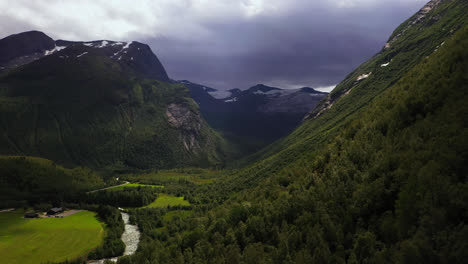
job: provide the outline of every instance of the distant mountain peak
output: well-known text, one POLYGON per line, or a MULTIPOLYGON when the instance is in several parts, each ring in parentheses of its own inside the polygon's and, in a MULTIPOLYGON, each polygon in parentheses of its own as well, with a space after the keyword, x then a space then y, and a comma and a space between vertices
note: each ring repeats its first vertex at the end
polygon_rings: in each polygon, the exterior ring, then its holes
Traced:
POLYGON ((42 32, 36 31, 30 31, 12 35, 0 40, 0 71, 15 68, 30 63, 43 57, 59 53, 60 58, 65 59, 80 58, 83 56, 106 56, 117 62, 121 65, 129 68, 138 75, 144 78, 154 79, 164 81, 170 81, 166 71, 157 57, 148 45, 137 41, 123 42, 107 40, 83 41, 75 41, 59 40, 55 41, 42 32), (79 54, 74 53, 79 52, 79 54))
POLYGON ((298 89, 302 92, 310 93, 321 94, 327 94, 326 92, 322 92, 318 91, 313 88, 309 87, 305 87, 298 89))
POLYGON ((54 40, 42 32, 38 31, 28 31, 8 36, 0 40, 0 67, 6 68, 10 68, 16 65, 17 66, 24 64, 23 60, 24 61, 31 61, 31 58, 26 58, 25 56, 33 57, 36 56, 40 56, 44 51, 52 49, 56 46, 54 40))
POLYGON ((280 88, 272 87, 262 84, 259 84, 255 85, 246 90, 249 91, 255 92, 256 91, 267 92, 273 90, 281 90, 280 88))
POLYGON ((165 69, 157 57, 152 51, 150 47, 146 44, 135 41, 125 42, 106 40, 101 40, 82 42, 78 42, 62 40, 57 40, 56 42, 57 46, 63 47, 80 46, 87 51, 92 51, 100 55, 106 56, 121 64, 129 67, 141 75, 145 78, 155 79, 163 81, 168 81, 170 80, 165 69))

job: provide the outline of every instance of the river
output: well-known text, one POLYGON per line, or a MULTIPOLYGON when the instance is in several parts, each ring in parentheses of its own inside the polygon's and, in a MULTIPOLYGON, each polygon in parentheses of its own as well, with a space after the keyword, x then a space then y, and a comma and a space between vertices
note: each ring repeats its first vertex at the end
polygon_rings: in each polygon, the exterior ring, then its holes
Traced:
MULTIPOLYGON (((129 219, 129 214, 126 213, 121 211, 122 218, 124 222, 125 226, 125 228, 124 233, 123 233, 121 238, 124 243, 126 246, 123 256, 130 255, 134 254, 137 250, 140 237, 140 233, 137 226, 135 225, 131 225, 129 219)), ((90 264, 103 264, 106 259, 102 259, 100 260, 95 260, 87 263, 90 264)), ((119 257, 114 257, 114 258, 107 259, 116 262, 118 258, 119 257)))

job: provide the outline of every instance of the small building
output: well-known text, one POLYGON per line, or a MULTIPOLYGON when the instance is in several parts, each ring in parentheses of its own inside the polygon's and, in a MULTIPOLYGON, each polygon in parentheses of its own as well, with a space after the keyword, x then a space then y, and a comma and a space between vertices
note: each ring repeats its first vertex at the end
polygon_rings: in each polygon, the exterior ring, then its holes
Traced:
POLYGON ((62 212, 65 210, 61 207, 56 207, 58 208, 51 208, 47 213, 47 215, 54 215, 62 212))
POLYGON ((26 218, 38 218, 39 216, 38 214, 33 212, 28 212, 30 213, 27 213, 23 216, 26 218))

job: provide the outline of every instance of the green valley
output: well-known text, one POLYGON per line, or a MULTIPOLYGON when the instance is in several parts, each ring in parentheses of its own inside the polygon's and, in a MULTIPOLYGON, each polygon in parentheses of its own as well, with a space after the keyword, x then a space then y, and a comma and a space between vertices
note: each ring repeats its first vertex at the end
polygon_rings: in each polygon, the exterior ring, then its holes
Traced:
MULTIPOLYGON (((214 89, 186 81, 172 81, 149 46, 138 42, 95 41, 83 42, 43 39, 37 45, 16 51, 41 50, 4 63, 0 54, 0 107, 0 211, 0 258, 8 263, 107 264, 205 264, 412 263, 465 263, 468 258, 468 93, 468 2, 464 0, 432 0, 393 31, 382 50, 350 72, 328 95, 307 87, 294 90, 294 104, 285 104, 292 92, 262 85, 243 93, 233 88, 227 100, 210 97, 214 89), (299 103, 320 102, 303 118, 299 114, 271 116, 273 120, 303 121, 294 131, 253 154, 244 155, 274 139, 251 132, 245 145, 230 141, 240 135, 222 135, 228 131, 242 130, 244 134, 258 125, 266 134, 276 122, 258 123, 263 115, 244 112, 232 120, 251 115, 252 119, 242 128, 242 122, 222 124, 225 130, 212 129, 199 110, 209 111, 219 122, 226 113, 219 110, 220 100, 234 108, 243 110, 242 99, 254 104, 260 98, 272 109, 289 108, 299 103), (75 209, 78 213, 63 217, 64 210, 75 209), (56 51, 43 50, 52 40, 56 51), (201 102, 189 96, 195 89, 201 102)), ((289 123, 284 126, 270 133, 278 137, 293 126, 289 123)))
POLYGON ((4 212, 0 213, 0 226, 2 226, 0 233, 0 254, 4 260, 11 264, 60 262, 68 260, 73 260, 84 255, 102 243, 104 235, 104 230, 102 226, 96 218, 95 213, 84 211, 62 218, 24 219, 22 212, 4 212))
MULTIPOLYGON (((28 155, 45 157, 66 166, 86 166, 96 168, 126 169, 171 168, 196 164, 200 166, 212 166, 223 163, 225 143, 221 137, 209 127, 200 115, 197 104, 193 100, 184 86, 165 81, 142 78, 132 70, 109 57, 102 51, 74 43, 70 47, 0 75, 0 128, 2 132, 0 138, 0 153, 10 155, 28 155), (84 52, 90 52, 82 57, 76 57, 84 52)), ((128 49, 143 49, 142 45, 132 43, 128 49)))

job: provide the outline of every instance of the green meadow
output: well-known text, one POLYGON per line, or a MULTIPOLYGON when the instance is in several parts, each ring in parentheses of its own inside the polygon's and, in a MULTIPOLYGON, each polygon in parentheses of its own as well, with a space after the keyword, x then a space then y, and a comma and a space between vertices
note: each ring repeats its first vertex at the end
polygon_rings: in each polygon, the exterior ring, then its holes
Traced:
MULTIPOLYGON (((138 182, 143 184, 158 185, 182 184, 186 183, 190 183, 198 185, 213 183, 221 173, 219 171, 197 168, 178 168, 180 169, 164 170, 160 170, 155 172, 151 172, 142 174, 130 174, 121 177, 131 182, 138 182)), ((130 184, 124 186, 126 187, 130 185, 130 184)))
POLYGON ((169 222, 173 220, 175 216, 181 219, 183 219, 189 217, 190 217, 193 215, 193 211, 185 210, 177 210, 173 211, 170 211, 165 214, 163 218, 163 219, 165 222, 169 222))
POLYGON ((0 254, 2 262, 6 260, 10 264, 31 264, 36 263, 59 262, 67 260, 72 260, 85 255, 90 251, 100 245, 103 241, 104 233, 103 227, 96 217, 95 213, 87 211, 80 212, 70 216, 62 218, 53 218, 27 219, 23 218, 23 212, 10 212, 0 213, 0 254))
POLYGON ((170 195, 164 194, 160 194, 158 198, 153 202, 145 207, 154 208, 163 208, 169 206, 189 206, 190 202, 186 200, 184 200, 184 197, 178 197, 170 195))
POLYGON ((131 183, 129 184, 128 184, 117 186, 108 189, 106 190, 110 190, 114 191, 117 190, 121 190, 125 188, 132 188, 145 187, 160 188, 164 188, 164 186, 160 185, 155 185, 143 184, 135 183, 131 183))

